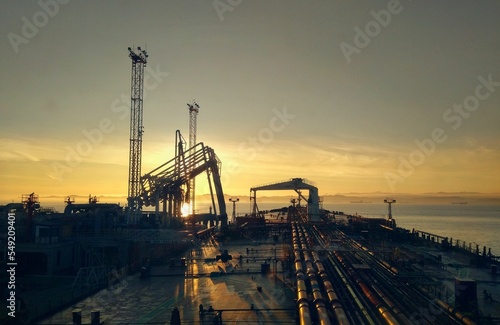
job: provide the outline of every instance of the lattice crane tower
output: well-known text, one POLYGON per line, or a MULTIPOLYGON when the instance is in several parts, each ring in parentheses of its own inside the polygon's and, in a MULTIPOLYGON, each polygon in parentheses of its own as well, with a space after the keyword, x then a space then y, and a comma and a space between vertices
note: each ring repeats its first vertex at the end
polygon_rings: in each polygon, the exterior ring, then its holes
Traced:
MULTIPOLYGON (((197 122, 197 115, 198 115, 200 107, 195 100, 192 104, 188 104, 189 114, 189 148, 193 148, 196 144, 197 122)), ((190 203, 189 214, 193 214, 195 210, 195 178, 191 178, 189 184, 189 196, 190 203)))
POLYGON ((143 104, 144 82, 144 69, 147 63, 148 53, 140 47, 134 48, 128 47, 129 56, 132 60, 131 95, 130 135, 129 171, 128 202, 128 210, 127 223, 136 223, 139 217, 141 208, 139 198, 141 183, 140 184, 141 172, 142 144, 143 126, 143 104))

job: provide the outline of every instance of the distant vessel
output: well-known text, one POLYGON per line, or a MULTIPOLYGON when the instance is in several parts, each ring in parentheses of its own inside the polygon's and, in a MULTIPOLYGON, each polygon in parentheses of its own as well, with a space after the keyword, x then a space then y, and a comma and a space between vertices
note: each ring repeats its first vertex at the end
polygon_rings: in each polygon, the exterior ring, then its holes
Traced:
POLYGON ((372 203, 372 202, 360 200, 356 200, 358 201, 350 201, 350 203, 372 203))
POLYGON ((451 202, 451 204, 460 204, 464 205, 465 204, 469 204, 465 201, 454 201, 456 202, 451 202))

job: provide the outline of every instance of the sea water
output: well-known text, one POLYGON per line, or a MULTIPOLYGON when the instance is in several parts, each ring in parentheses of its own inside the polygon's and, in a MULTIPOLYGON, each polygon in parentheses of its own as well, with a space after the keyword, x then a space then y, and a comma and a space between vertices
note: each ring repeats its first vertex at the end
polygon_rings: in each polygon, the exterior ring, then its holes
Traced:
MULTIPOLYGON (((396 220, 397 226, 411 230, 413 229, 427 232, 445 237, 452 238, 454 242, 458 239, 467 243, 472 243, 472 247, 475 248, 475 244, 479 245, 481 253, 484 246, 491 249, 492 255, 500 255, 500 206, 494 205, 448 204, 439 205, 409 204, 396 204, 392 205, 392 216, 396 220)), ((360 204, 354 203, 352 204, 334 204, 333 207, 337 210, 352 214, 356 213, 370 217, 386 217, 388 213, 387 204, 360 204)))
MULTIPOLYGON (((397 226, 410 230, 414 229, 453 239, 454 243, 458 240, 465 241, 467 246, 471 242, 473 250, 478 244, 481 253, 484 246, 491 249, 493 255, 500 255, 500 206, 496 205, 450 204, 414 204, 394 203, 392 207, 392 216, 396 221, 397 226)), ((382 203, 324 203, 323 208, 330 211, 339 211, 353 215, 357 214, 365 217, 386 218, 388 214, 388 204, 382 203)), ((278 203, 267 203, 259 203, 259 209, 264 210, 281 207, 278 203)), ((228 208, 228 215, 231 216, 232 210, 228 208)))

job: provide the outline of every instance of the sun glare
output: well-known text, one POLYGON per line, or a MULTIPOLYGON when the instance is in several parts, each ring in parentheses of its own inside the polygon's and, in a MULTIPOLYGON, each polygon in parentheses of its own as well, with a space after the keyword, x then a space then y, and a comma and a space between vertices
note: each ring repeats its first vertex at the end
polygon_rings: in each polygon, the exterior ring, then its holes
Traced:
POLYGON ((183 203, 182 207, 181 208, 181 213, 182 217, 187 217, 189 215, 190 211, 190 203, 185 203, 187 202, 183 203))

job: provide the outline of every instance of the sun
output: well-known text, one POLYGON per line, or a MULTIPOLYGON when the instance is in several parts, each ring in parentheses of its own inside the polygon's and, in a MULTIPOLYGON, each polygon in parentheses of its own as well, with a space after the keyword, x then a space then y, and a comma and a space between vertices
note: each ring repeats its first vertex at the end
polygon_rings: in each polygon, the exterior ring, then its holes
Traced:
POLYGON ((190 212, 190 203, 184 202, 181 208, 181 215, 182 217, 186 217, 189 216, 190 212))

